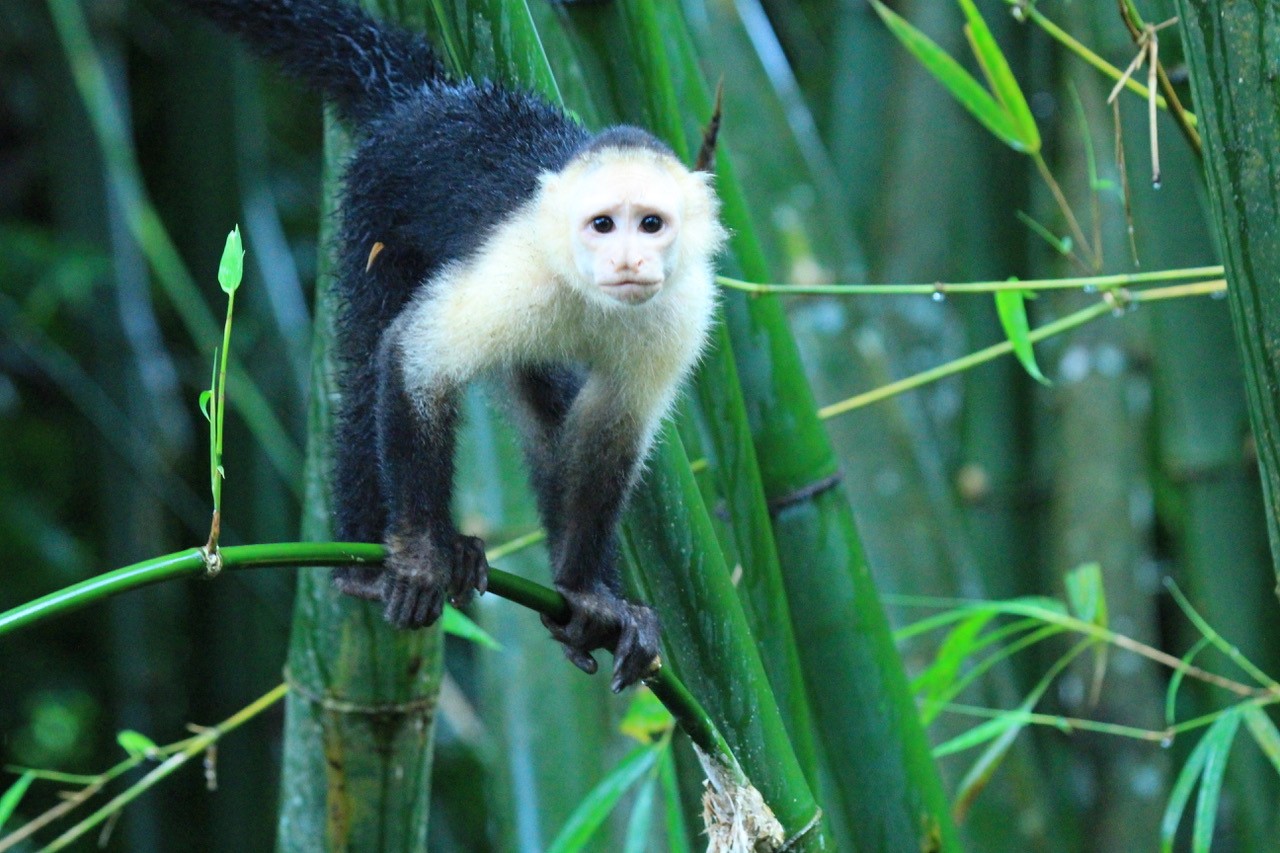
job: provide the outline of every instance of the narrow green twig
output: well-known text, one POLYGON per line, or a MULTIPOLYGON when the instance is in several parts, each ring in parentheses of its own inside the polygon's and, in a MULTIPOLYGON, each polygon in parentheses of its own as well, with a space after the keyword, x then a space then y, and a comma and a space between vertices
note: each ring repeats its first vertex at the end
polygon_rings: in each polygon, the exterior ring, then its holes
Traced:
POLYGON ((216 726, 203 730, 197 735, 183 742, 182 748, 166 759, 135 783, 65 832, 44 848, 45 853, 61 850, 93 828, 110 818, 143 793, 187 763, 191 758, 203 755, 207 749, 223 736, 259 714, 283 698, 288 689, 286 684, 281 684, 216 726))
MULTIPOLYGON (((1226 283, 1223 279, 1135 291, 1107 290, 1099 302, 1031 331, 1027 338, 1034 343, 1083 325, 1102 316, 1135 303, 1208 294, 1225 291, 1226 283)), ((1013 352, 1013 343, 1004 341, 963 357, 824 407, 819 409, 819 416, 824 419, 834 417, 958 373, 1013 352)))
POLYGON ((1172 578, 1165 578, 1165 585, 1179 607, 1201 634, 1204 640, 1211 644, 1252 677, 1261 685, 1280 695, 1280 684, 1245 657, 1238 648, 1225 640, 1191 604, 1172 578))
POLYGON ((1047 279, 1009 279, 953 283, 911 284, 827 284, 809 285, 748 282, 724 276, 716 277, 721 286, 750 293, 775 293, 785 295, 914 295, 986 294, 1007 291, 1069 290, 1103 290, 1151 283, 1223 276, 1224 269, 1221 265, 1130 273, 1047 279))
POLYGON ((1072 250, 1068 255, 1087 269, 1095 271, 1102 266, 1101 246, 1094 246, 1085 235, 1064 192, 1051 171, 1046 161, 1040 151, 1032 155, 1032 159, 1042 179, 1050 191, 1059 209, 1066 220, 1073 237, 1085 257, 1081 258, 1072 250))
MULTIPOLYGON (((1195 123, 1195 116, 1187 111, 1182 104, 1157 54, 1152 52, 1153 64, 1163 98, 1156 96, 1151 98, 1151 102, 1158 106, 1162 100, 1167 106, 1167 110, 1197 156, 1203 158, 1203 149, 1202 142, 1195 123)), ((1145 33, 1149 37, 1155 30, 1150 30, 1131 0, 1118 0, 1120 16, 1135 44, 1141 46, 1145 33)))
MULTIPOLYGON (((1034 5, 1026 0, 1006 0, 1007 3, 1015 8, 1015 15, 1033 22, 1047 34, 1101 73, 1118 82, 1123 76, 1123 71, 1105 60, 1041 13, 1034 5)), ((1126 88, 1144 98, 1149 98, 1149 90, 1131 77, 1125 84, 1126 88)), ((1184 109, 1182 113, 1188 126, 1196 127, 1198 123, 1195 114, 1184 109)), ((1168 110, 1169 106, 1164 97, 1156 94, 1156 103, 1159 108, 1168 110)))
MULTIPOLYGON (((11 849, 57 819, 65 815, 90 799, 113 780, 133 769, 146 760, 146 755, 132 755, 95 777, 85 777, 81 780, 73 780, 74 774, 57 774, 46 771, 37 772, 37 778, 83 785, 80 790, 66 794, 61 802, 32 819, 19 828, 0 838, 0 853, 11 849)), ((18 773, 28 768, 5 767, 6 771, 18 773)))
POLYGON ((1009 710, 956 703, 949 703, 943 707, 944 711, 966 716, 991 719, 1011 717, 1022 723, 1052 727, 1062 732, 1089 731, 1166 744, 1170 743, 1176 735, 1208 726, 1234 707, 1264 707, 1280 703, 1280 696, 1266 695, 1247 699, 1225 708, 1160 729, 1149 729, 1082 718, 1023 711, 1016 709, 1009 710))
POLYGON ((931 630, 959 620, 973 613, 988 610, 1004 615, 1036 619, 1117 647, 1136 654, 1189 677, 1220 687, 1244 698, 1265 698, 1280 699, 1280 689, 1255 687, 1201 668, 1152 646, 1099 625, 1044 606, 1033 600, 1019 599, 997 601, 893 594, 885 596, 885 602, 899 606, 934 608, 949 608, 946 612, 927 620, 931 630))
MULTIPOLYGON (((123 592, 183 576, 202 575, 206 569, 205 553, 198 547, 152 559, 102 574, 0 614, 0 636, 44 619, 69 612, 123 592)), ((221 547, 221 570, 275 567, 300 567, 380 564, 387 553, 382 545, 362 543, 276 543, 221 547)), ((742 773, 728 745, 706 712, 668 668, 663 668, 645 681, 696 744, 736 773, 742 773)), ((569 605, 558 592, 507 572, 490 568, 488 591, 561 622, 570 617, 569 605)), ((542 540, 541 531, 536 531, 491 550, 487 556, 491 561, 542 540)))

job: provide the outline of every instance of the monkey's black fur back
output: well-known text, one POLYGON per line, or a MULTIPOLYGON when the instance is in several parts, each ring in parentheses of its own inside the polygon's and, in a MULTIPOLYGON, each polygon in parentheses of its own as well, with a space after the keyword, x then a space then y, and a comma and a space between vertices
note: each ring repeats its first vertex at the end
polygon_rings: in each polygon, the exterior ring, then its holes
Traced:
MULTIPOLYGON (((381 541, 385 532, 385 511, 376 480, 376 353, 380 336, 412 296, 444 263, 468 257, 481 246, 494 228, 534 195, 541 172, 560 170, 591 136, 546 102, 490 85, 436 83, 417 92, 367 127, 368 134, 353 157, 344 178, 338 283, 341 305, 338 337, 344 366, 342 415, 339 424, 335 478, 337 535, 352 541, 381 541), (376 242, 384 246, 370 266, 369 255, 376 242)), ((427 492, 448 488, 453 471, 441 469, 421 483, 424 503, 433 500, 427 492)), ((410 446, 416 437, 402 434, 392 441, 410 446)))
MULTIPOLYGON (((338 537, 347 540, 377 542, 384 539, 385 512, 376 451, 376 360, 379 337, 414 293, 444 264, 470 256, 493 229, 536 193, 539 173, 560 171, 577 152, 592 144, 593 136, 555 107, 533 95, 487 83, 449 81, 437 55, 423 37, 386 22, 379 22, 342 0, 183 0, 187 5, 240 37, 254 50, 333 101, 358 138, 343 180, 337 276, 339 343, 343 398, 336 439, 334 494, 338 537), (370 267, 370 254, 378 242, 383 246, 370 267)), ((427 491, 450 481, 452 471, 441 471, 422 486, 427 491)), ((397 437, 410 445, 414 436, 397 437)))

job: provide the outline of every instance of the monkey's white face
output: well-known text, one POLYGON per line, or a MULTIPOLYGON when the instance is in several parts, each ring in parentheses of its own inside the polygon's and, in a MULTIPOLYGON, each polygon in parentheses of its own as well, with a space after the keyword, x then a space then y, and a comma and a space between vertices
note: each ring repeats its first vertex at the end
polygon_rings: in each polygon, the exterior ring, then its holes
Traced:
POLYGON ((609 298, 631 305, 644 303, 659 293, 672 272, 676 256, 676 244, 683 211, 681 187, 670 173, 655 162, 620 159, 590 167, 577 175, 567 194, 574 260, 582 282, 609 298))

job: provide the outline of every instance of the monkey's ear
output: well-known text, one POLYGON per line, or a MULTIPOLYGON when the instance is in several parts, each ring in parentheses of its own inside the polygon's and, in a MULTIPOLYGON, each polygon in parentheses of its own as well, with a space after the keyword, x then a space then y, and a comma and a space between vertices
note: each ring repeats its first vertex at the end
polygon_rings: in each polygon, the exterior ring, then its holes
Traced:
POLYGON ((704 131, 702 144, 692 169, 697 172, 715 172, 715 155, 722 115, 724 80, 722 76, 717 86, 713 112, 704 131))

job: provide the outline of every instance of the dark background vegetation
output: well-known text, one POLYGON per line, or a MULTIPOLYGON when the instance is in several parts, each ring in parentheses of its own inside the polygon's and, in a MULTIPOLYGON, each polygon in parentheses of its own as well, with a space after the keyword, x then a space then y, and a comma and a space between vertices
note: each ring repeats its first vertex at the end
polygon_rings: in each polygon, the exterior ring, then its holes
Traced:
MULTIPOLYGON (((220 318, 223 302, 214 277, 225 231, 240 222, 249 252, 233 347, 279 420, 283 443, 271 453, 239 417, 228 418, 225 544, 297 538, 320 201, 321 103, 162 0, 88 0, 84 6, 147 191, 199 290, 174 298, 128 227, 137 210, 96 141, 44 2, 10 0, 0 36, 0 611, 100 571, 204 542, 208 524, 206 428, 195 401, 207 381, 211 345, 194 339, 180 300, 220 318)), ((1160 583, 1171 574, 1216 628, 1271 673, 1280 673, 1274 586, 1242 382, 1225 301, 1166 302, 1100 321, 1037 347, 1052 387, 1039 387, 1009 358, 828 422, 877 582, 887 592, 972 597, 1060 594, 1065 571, 1087 561, 1102 564, 1113 628, 1181 655, 1196 638, 1160 583)), ((685 0, 708 78, 726 78, 725 136, 776 281, 924 282, 1079 274, 1014 216, 1019 209, 1061 228, 1030 163, 987 135, 897 44, 868 6, 849 0, 685 0)), ((236 711, 279 681, 288 641, 293 582, 289 571, 256 571, 141 590, 0 641, 0 760, 90 773, 117 761, 116 731, 137 728, 164 742, 236 711)), ((482 611, 505 652, 451 646, 436 757, 432 832, 439 849, 538 849, 626 746, 612 731, 623 704, 606 697, 604 678, 566 677, 559 692, 534 677, 564 664, 532 618, 482 611)), ((1164 801, 1186 749, 1104 735, 1026 734, 963 827, 972 850, 1124 851, 1153 849, 1164 801)), ((990 297, 796 298, 789 313, 819 402, 830 403, 1002 339, 990 297)), ((277 709, 220 743, 216 794, 189 770, 130 807, 108 842, 112 850, 267 850, 275 831, 282 719, 277 709)), ((1133 270, 1104 79, 994 1, 979 4, 1011 59, 1044 134, 1046 153, 1081 216, 1090 208, 1082 133, 1090 133, 1106 186, 1097 193, 1106 271, 1133 270)), ((1163 188, 1150 187, 1144 102, 1126 95, 1122 107, 1137 256, 1143 269, 1204 265, 1216 260, 1200 166, 1166 117, 1161 119, 1163 188)), ((1043 704, 1056 712, 1160 729, 1167 673, 1114 653, 1099 704, 1089 705, 1089 668, 1068 671, 1043 704)), ((1223 850, 1266 851, 1277 836, 1275 778, 1254 751, 1233 753, 1219 834, 1223 850)), ((1135 50, 1113 4, 1051 1, 1040 8, 1120 68, 1135 50)), ((953 2, 917 0, 894 7, 958 56, 967 52, 953 2)), ((1031 658, 985 687, 974 703, 1012 707, 1051 658, 1031 658)), ((504 483, 496 476, 471 485, 461 512, 481 528, 504 483)), ((1076 292, 1033 301, 1032 319, 1047 322, 1097 298, 1076 292)), ((944 715, 930 732, 939 741, 974 722, 944 715)), ((1185 690, 1186 717, 1223 697, 1185 690)), ((474 470, 487 470, 483 432, 466 451, 474 470)), ((1182 60, 1171 29, 1160 54, 1175 71, 1182 60)), ((951 784, 969 767, 964 754, 942 763, 951 784)), ((1170 17, 1170 2, 1142 3, 1148 21, 1170 17)), ((28 813, 56 802, 48 789, 23 807, 28 813)), ((555 23, 550 9, 534 8, 539 25, 555 23)), ((929 650, 909 646, 909 669, 929 650)), ((893 610, 898 625, 919 614, 893 610)))

